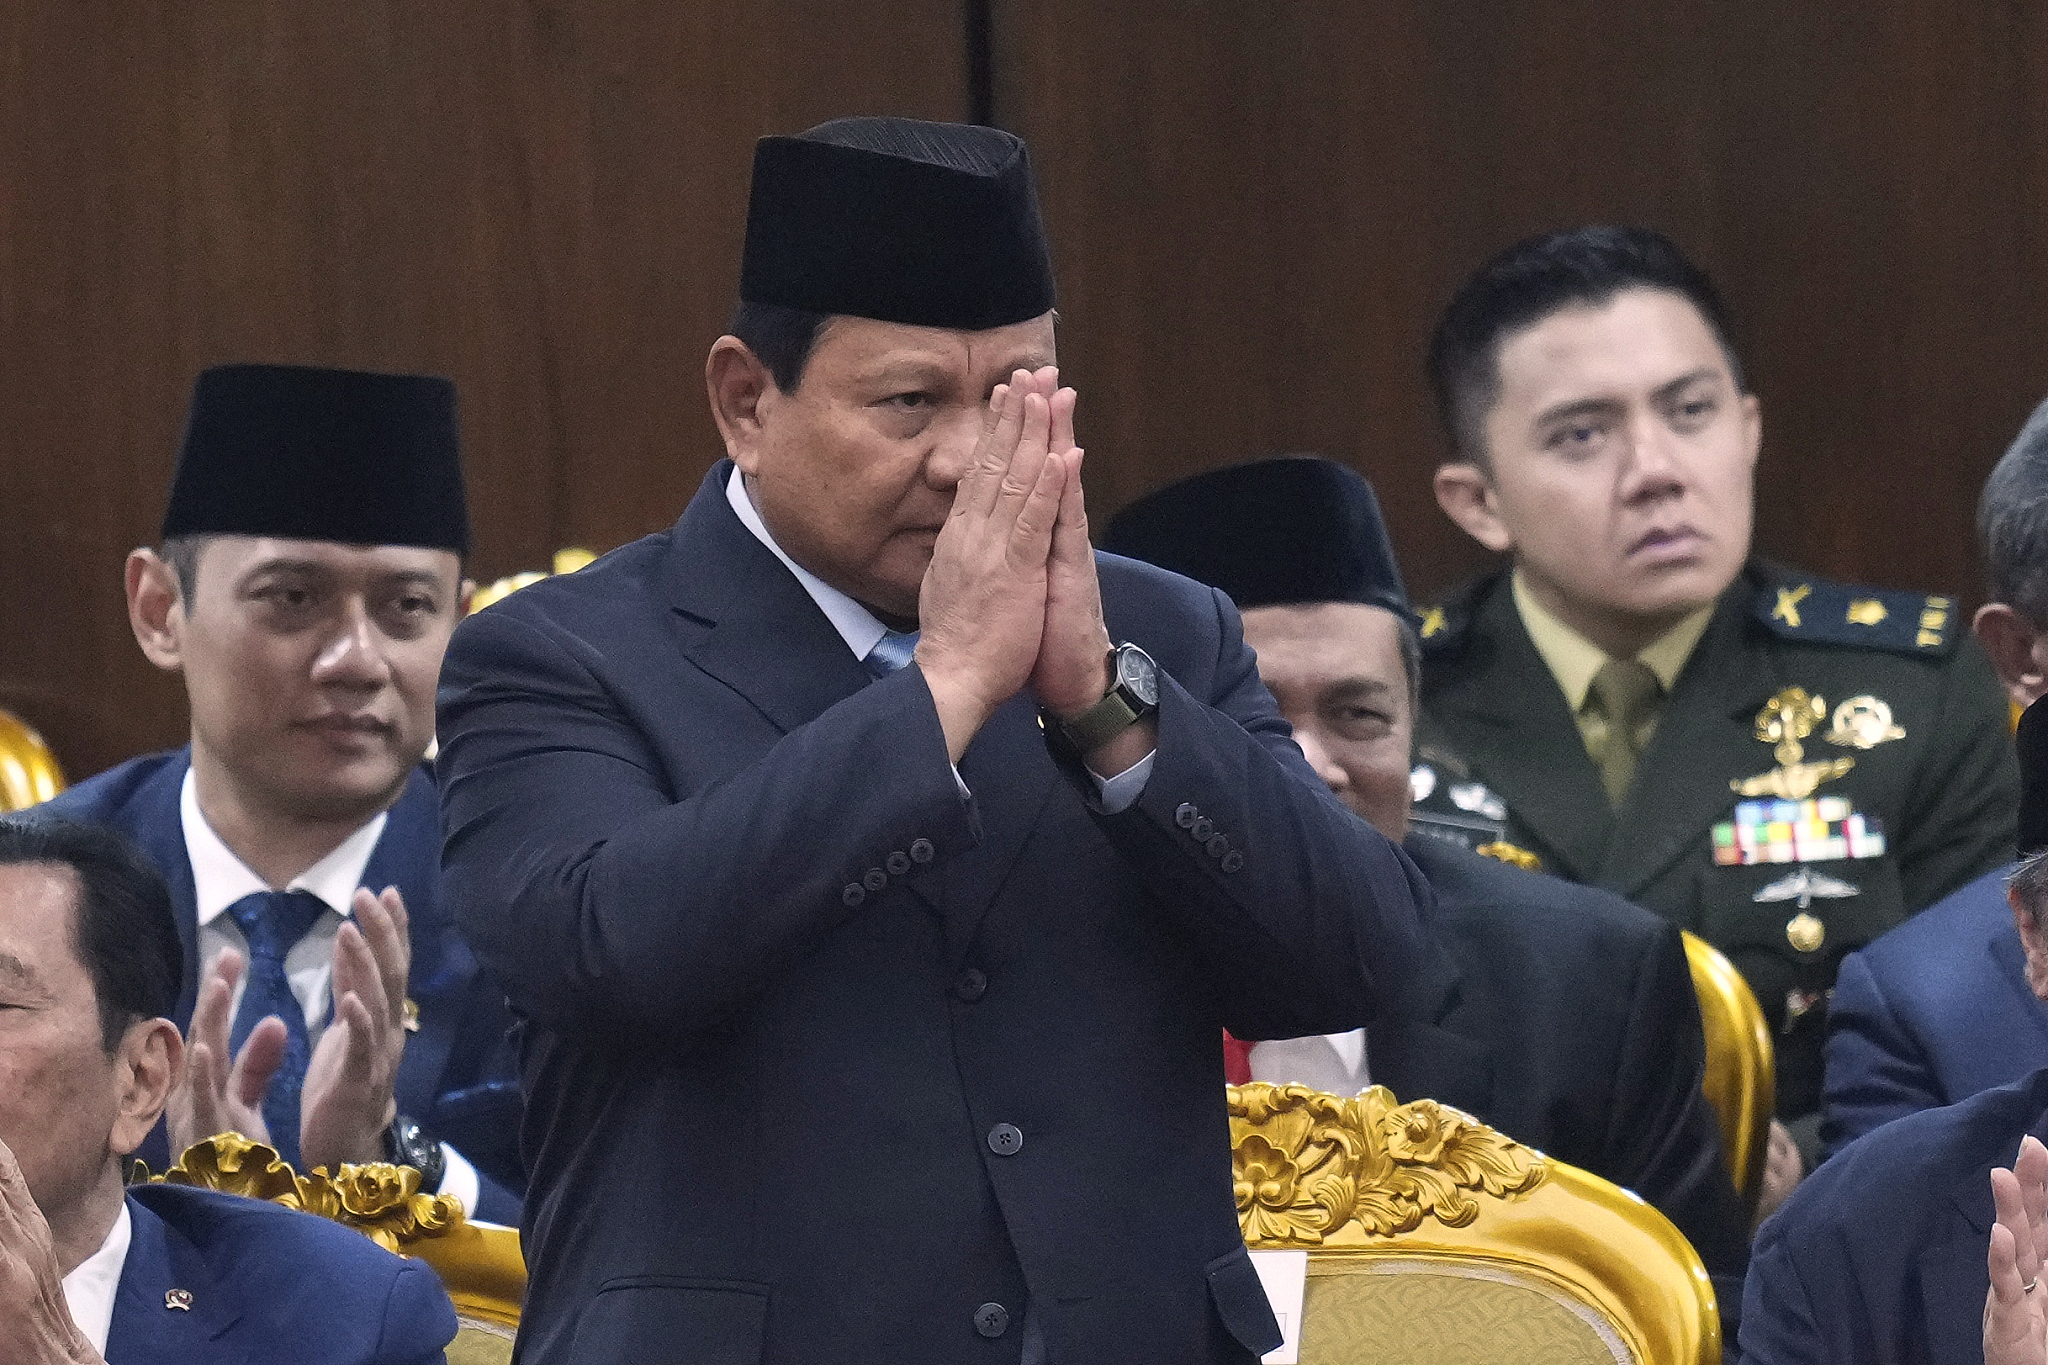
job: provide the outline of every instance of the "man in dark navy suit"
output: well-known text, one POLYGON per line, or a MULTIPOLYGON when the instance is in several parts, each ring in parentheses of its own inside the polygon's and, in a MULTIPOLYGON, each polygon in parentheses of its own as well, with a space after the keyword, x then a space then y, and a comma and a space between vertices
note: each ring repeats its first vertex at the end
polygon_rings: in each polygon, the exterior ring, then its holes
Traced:
MULTIPOLYGON (((1821 1139, 1830 1152, 1888 1121, 1920 1109, 1947 1105, 2029 1074, 2048 1051, 2048 1011, 2029 986, 2017 924, 2024 921, 2006 894, 2007 867, 1988 872, 1842 961, 1829 1011, 1821 1139)), ((1976 612, 1973 627, 2013 703, 2024 708, 2048 691, 2048 452, 2048 402, 2037 408, 1989 477, 1980 500, 1978 526, 1993 598, 1976 612)))
MULTIPOLYGON (((1739 1345, 1743 1361, 1766 1365, 1840 1361, 1841 1365, 1940 1365, 1974 1358, 1996 1316, 2001 1334, 2025 1336, 2012 1320, 2031 1312, 2038 1329, 2038 1286, 1991 1314, 1988 1297, 2002 1250, 1990 1237, 1994 1221, 2018 1226, 2002 1206, 2018 1198, 2017 1182, 2004 1176, 2005 1191, 1994 1200, 1993 1170, 2013 1166, 2023 1136, 2048 1137, 2048 1043, 2032 1043, 2036 1067, 2019 1078, 1946 1107, 1925 1109, 1877 1127, 1823 1164, 1760 1230, 1746 1287, 1739 1345)), ((2037 701, 2022 719, 2020 845, 2028 854, 2008 879, 2027 983, 2036 1000, 2048 998, 2048 713, 2037 701)), ((2037 1218, 2048 1199, 2039 1156, 2021 1163, 2020 1174, 2034 1191, 2027 1208, 2037 1218)), ((2028 1359, 1986 1350, 1993 1365, 2028 1359)), ((2028 1256, 2025 1281, 2036 1278, 2039 1257, 2028 1256)), ((2003 1246, 2003 1270, 2011 1272, 2014 1245, 2003 1246)))
POLYGON ((430 1270, 388 1254, 351 1229, 269 1203, 167 1184, 122 1189, 124 1159, 155 1125, 185 1061, 180 1033, 165 1016, 178 997, 183 949, 163 880, 116 835, 100 828, 40 816, 0 819, 0 1360, 15 1365, 191 1365, 232 1360, 250 1365, 415 1365, 439 1362, 457 1327, 449 1300, 430 1270))
POLYGON ((440 732, 446 887, 470 941, 520 1013, 531 1183, 523 1230, 531 1276, 519 1347, 522 1362, 1249 1363, 1282 1339, 1236 1222, 1218 1029, 1267 1038, 1367 1025, 1419 970, 1421 879, 1397 848, 1337 804, 1290 743, 1222 594, 1089 548, 1071 391, 1057 384, 1051 271, 1023 143, 987 128, 854 118, 758 146, 737 319, 709 354, 707 386, 727 451, 674 528, 493 604, 457 629, 443 674, 440 732))
POLYGON ((1246 1077, 1349 1094, 1378 1083, 1404 1099, 1429 1097, 1463 1108, 1508 1135, 1638 1192, 1674 1221, 1716 1276, 1732 1322, 1749 1251, 1746 1220, 1724 1164, 1716 1118, 1702 1091, 1705 1040, 1677 926, 1604 891, 1518 870, 1411 827, 1411 776, 1420 655, 1417 627, 1372 488, 1346 466, 1310 456, 1248 462, 1183 480, 1127 506, 1108 524, 1102 546, 1225 590, 1239 609, 1262 676, 1313 768, 1353 811, 1402 844, 1431 883, 1441 952, 1410 1007, 1353 1034, 1254 1043, 1246 1051, 1246 1077))
POLYGON ((266 1140, 301 1168, 384 1159, 412 1164, 483 1219, 517 1221, 517 1103, 502 995, 484 980, 438 901, 439 803, 420 761, 432 738, 432 701, 441 657, 462 605, 461 557, 469 542, 452 385, 442 378, 239 364, 201 375, 157 550, 133 551, 125 575, 132 628, 150 661, 181 676, 191 705, 191 743, 181 750, 134 759, 59 795, 47 811, 120 829, 152 859, 171 887, 186 948, 186 977, 174 1018, 190 1032, 192 1064, 144 1158, 160 1167, 186 1143, 228 1129, 266 1140))

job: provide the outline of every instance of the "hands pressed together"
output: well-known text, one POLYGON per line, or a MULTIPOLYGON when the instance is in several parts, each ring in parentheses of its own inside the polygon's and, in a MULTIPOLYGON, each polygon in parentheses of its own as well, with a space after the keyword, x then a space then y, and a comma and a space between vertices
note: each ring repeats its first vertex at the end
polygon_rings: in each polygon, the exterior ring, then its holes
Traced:
MULTIPOLYGON (((917 661, 930 687, 953 761, 958 762, 973 737, 997 708, 1028 686, 1047 710, 1064 717, 1080 714, 1110 691, 1110 641, 1103 616, 1081 485, 1082 450, 1074 443, 1075 392, 1059 386, 1055 367, 1018 372, 993 391, 973 461, 959 484, 950 516, 938 539, 921 591, 917 661)), ((1119 771, 1150 748, 1147 726, 1135 753, 1094 766, 1119 771)))
MULTIPOLYGON (((408 912, 396 887, 375 895, 362 888, 355 893, 351 920, 342 925, 335 941, 332 986, 335 1016, 311 1054, 301 1096, 300 1153, 305 1168, 384 1160, 383 1134, 396 1115, 395 1084, 405 1045, 404 1008, 410 964, 408 912)), ((285 1053, 287 1027, 275 1015, 252 1029, 238 1055, 230 1056, 231 999, 245 963, 238 952, 223 953, 200 990, 189 1031, 186 1077, 171 1096, 167 1117, 172 1155, 215 1133, 233 1131, 266 1144, 272 1140, 261 1109, 263 1096, 285 1053)))
POLYGON ((0 1141, 0 1360, 12 1365, 104 1365, 102 1357, 77 1328, 62 1289, 62 1276, 48 1224, 32 1196, 11 1150, 0 1141))
POLYGON ((2048 1148, 2032 1135, 2023 1138, 2012 1169, 1994 1169, 1991 1179, 1996 1215, 1988 1246, 1990 1284, 1984 1308, 1983 1346, 1986 1365, 2044 1365, 2048 1360, 2048 1287, 2038 1283, 2048 1256, 2048 1148))

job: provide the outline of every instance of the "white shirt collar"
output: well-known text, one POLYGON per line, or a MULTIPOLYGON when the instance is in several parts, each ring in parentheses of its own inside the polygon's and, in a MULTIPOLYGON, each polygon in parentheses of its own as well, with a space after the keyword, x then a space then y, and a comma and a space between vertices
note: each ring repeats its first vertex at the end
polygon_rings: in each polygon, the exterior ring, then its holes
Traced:
POLYGON ((860 603, 803 568, 776 543, 766 527, 746 490, 742 472, 735 466, 727 485, 727 498, 743 525, 787 566, 841 636, 856 658, 864 660, 889 629, 860 603))
POLYGON ((105 1352, 118 1289, 132 1237, 132 1219, 124 1197, 117 1217, 101 1247, 62 1279, 61 1286, 69 1312, 76 1327, 102 1356, 105 1352))
MULTIPOLYGON (((198 925, 208 925, 244 896, 272 889, 230 849, 207 822, 197 802, 195 775, 188 767, 182 786, 180 808, 182 829, 194 879, 198 925)), ((350 917, 353 897, 388 819, 388 812, 381 812, 283 889, 308 891, 345 919, 350 917)))

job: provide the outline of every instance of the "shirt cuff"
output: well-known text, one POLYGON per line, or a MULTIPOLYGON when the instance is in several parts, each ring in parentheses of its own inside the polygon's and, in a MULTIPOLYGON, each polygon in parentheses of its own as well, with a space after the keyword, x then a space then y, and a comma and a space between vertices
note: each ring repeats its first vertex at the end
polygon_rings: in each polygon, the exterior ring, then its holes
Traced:
POLYGON ((1095 804, 1102 814, 1118 814, 1132 806, 1139 798, 1149 778, 1156 756, 1154 749, 1125 771, 1111 778, 1105 778, 1089 770, 1089 775, 1099 789, 1095 804))
POLYGON ((476 1168, 451 1145, 442 1142, 441 1149, 445 1164, 443 1175, 437 1194, 454 1196, 461 1202, 467 1217, 475 1218, 481 1191, 481 1180, 476 1168))

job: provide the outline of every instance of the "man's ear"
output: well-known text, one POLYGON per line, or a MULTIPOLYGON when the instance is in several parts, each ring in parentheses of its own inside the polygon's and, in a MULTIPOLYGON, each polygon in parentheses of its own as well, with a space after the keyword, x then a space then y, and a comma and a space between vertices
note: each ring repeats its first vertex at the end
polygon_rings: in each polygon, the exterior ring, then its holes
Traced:
POLYGON ((1513 536, 1499 513, 1493 483, 1484 470, 1472 463, 1449 463, 1437 468, 1433 484, 1438 503, 1448 517, 1483 546, 1498 553, 1510 552, 1514 546, 1513 536))
POLYGON ((1973 618, 1973 629, 2011 699, 2023 708, 2048 690, 2048 672, 2038 657, 2041 632, 2011 605, 1992 601, 1980 607, 1973 618))
POLYGON ((132 550, 125 564, 125 591, 131 628, 144 655, 158 668, 174 672, 182 669, 181 633, 186 609, 175 568, 150 548, 132 550))
POLYGON ((747 476, 754 475, 760 449, 764 402, 778 392, 768 369, 744 342, 730 334, 716 340, 706 360, 706 382, 710 405, 729 456, 747 476))
POLYGON ((184 1064, 184 1043, 176 1026, 165 1018, 134 1021, 125 1032, 117 1050, 117 1104, 115 1122, 109 1138, 110 1148, 123 1157, 137 1149, 155 1126, 182 1075, 184 1064))

